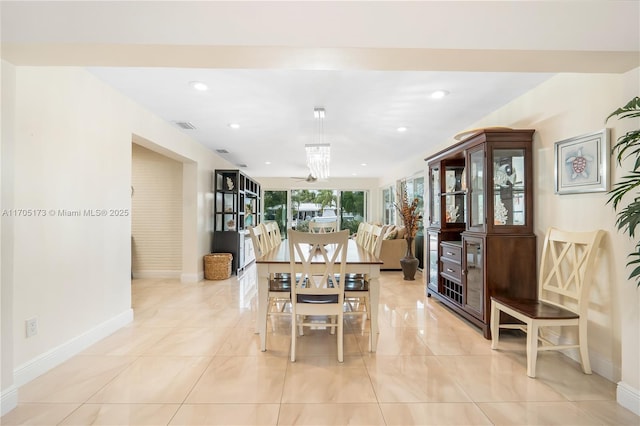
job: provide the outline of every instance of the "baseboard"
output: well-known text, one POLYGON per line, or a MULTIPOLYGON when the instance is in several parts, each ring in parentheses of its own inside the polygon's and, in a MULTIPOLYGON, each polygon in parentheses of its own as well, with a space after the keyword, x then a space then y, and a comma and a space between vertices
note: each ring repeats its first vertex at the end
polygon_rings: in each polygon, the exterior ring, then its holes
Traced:
POLYGON ((3 390, 0 394, 0 416, 3 416, 7 413, 12 410, 17 406, 18 400, 18 394, 17 387, 12 385, 8 388, 3 390))
POLYGON ((21 365, 14 370, 14 385, 19 387, 27 383, 62 363, 98 341, 106 337, 126 325, 132 322, 133 318, 133 309, 127 309, 127 310, 89 330, 21 365))
POLYGON ((139 270, 137 271, 133 271, 132 274, 133 278, 138 279, 168 278, 174 278, 181 279, 181 271, 167 270, 139 270))
MULTIPOLYGON (((611 360, 606 358, 601 354, 589 347, 589 357, 592 371, 614 383, 621 379, 621 370, 619 366, 615 366, 611 360)), ((545 330, 545 336, 552 342, 556 344, 571 344, 572 342, 568 339, 564 339, 557 333, 550 330, 545 330)), ((561 352, 570 358, 579 363, 581 362, 578 349, 567 349, 559 352, 561 352)))
POLYGON ((182 273, 180 277, 181 283, 196 283, 200 281, 204 280, 204 271, 197 273, 182 273))
POLYGON ((636 415, 640 416, 640 390, 634 388, 621 381, 618 384, 616 392, 616 399, 619 405, 631 411, 636 415))

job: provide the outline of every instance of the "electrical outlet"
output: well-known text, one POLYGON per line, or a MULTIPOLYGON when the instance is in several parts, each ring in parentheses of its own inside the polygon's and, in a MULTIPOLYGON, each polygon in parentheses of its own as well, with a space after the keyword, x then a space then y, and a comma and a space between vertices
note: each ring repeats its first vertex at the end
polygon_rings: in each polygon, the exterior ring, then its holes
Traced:
POLYGON ((37 318, 32 318, 25 321, 26 329, 26 337, 28 338, 34 336, 38 334, 38 325, 37 318))

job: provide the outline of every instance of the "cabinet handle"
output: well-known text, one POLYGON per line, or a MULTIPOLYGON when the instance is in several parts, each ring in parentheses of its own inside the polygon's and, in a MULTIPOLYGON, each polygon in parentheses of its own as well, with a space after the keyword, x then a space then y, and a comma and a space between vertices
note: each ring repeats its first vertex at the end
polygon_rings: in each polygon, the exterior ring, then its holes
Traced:
POLYGON ((453 256, 455 254, 452 252, 447 252, 445 253, 449 256, 453 256))
POLYGON ((449 268, 447 268, 447 272, 451 272, 450 273, 455 271, 449 268))

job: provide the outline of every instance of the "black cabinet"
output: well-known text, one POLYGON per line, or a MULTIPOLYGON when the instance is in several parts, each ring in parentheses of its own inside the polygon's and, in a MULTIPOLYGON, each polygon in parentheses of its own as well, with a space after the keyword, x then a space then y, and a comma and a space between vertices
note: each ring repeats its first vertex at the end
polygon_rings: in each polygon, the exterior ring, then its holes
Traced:
POLYGON ((225 252, 233 254, 233 263, 232 268, 236 273, 242 270, 254 260, 250 238, 248 232, 248 227, 258 224, 261 219, 261 191, 260 184, 238 170, 228 169, 214 171, 213 181, 215 198, 214 203, 214 231, 212 252, 225 252))

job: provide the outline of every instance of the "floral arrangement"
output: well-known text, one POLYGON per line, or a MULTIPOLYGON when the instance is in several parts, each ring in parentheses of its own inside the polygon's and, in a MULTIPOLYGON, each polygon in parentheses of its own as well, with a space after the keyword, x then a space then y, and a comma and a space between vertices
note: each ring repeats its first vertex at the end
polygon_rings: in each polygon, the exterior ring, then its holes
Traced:
POLYGON ((407 232, 407 238, 415 238, 422 215, 418 210, 419 198, 414 198, 410 203, 405 187, 402 185, 401 191, 398 195, 399 202, 395 203, 394 204, 402 219, 407 232))

